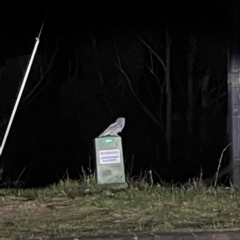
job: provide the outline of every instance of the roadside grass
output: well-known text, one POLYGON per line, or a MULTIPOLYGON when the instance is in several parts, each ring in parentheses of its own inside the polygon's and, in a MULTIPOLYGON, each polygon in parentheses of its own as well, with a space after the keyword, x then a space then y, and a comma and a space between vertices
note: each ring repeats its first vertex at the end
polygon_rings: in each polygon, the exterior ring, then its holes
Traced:
POLYGON ((240 193, 239 189, 231 187, 212 187, 206 186, 202 180, 192 180, 181 186, 169 185, 165 184, 151 185, 144 181, 133 181, 129 184, 129 188, 124 190, 113 190, 100 187, 93 179, 88 182, 84 181, 78 181, 66 180, 42 189, 0 189, 0 237, 16 238, 29 237, 72 237, 102 234, 117 233, 151 232, 164 231, 174 231, 235 230, 240 228, 240 193))

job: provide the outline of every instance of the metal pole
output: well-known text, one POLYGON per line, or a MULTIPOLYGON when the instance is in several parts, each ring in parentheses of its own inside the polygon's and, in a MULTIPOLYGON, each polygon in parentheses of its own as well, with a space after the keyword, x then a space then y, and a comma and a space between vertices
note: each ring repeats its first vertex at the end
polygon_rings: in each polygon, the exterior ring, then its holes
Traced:
POLYGON ((240 186, 240 100, 239 96, 240 94, 239 73, 240 61, 239 55, 232 54, 231 59, 231 63, 229 67, 228 78, 228 93, 229 115, 229 141, 232 143, 230 147, 230 156, 231 176, 232 184, 235 186, 240 186))
POLYGON ((7 138, 9 134, 10 129, 16 113, 21 97, 27 80, 35 55, 39 44, 41 32, 42 32, 43 24, 42 24, 38 37, 36 38, 36 42, 30 59, 29 62, 24 78, 16 100, 12 113, 8 124, 7 127, 2 143, 0 147, 0 155, 2 154, 7 138))
POLYGON ((229 127, 228 125, 229 140, 231 144, 230 149, 230 165, 231 179, 233 186, 240 187, 240 51, 239 38, 240 28, 239 23, 240 17, 239 16, 240 5, 238 1, 234 0, 232 2, 233 19, 232 24, 232 38, 230 44, 230 54, 228 74, 228 121, 229 127))

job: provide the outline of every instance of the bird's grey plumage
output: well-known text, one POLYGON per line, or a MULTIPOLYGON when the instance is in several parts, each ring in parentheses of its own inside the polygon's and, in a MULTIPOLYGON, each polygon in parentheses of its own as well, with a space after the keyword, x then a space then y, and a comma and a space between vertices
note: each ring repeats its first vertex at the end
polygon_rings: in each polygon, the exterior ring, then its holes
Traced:
POLYGON ((121 117, 122 118, 118 118, 115 123, 111 124, 104 132, 99 135, 99 137, 111 135, 109 136, 118 136, 118 133, 121 132, 125 125, 125 118, 121 117))

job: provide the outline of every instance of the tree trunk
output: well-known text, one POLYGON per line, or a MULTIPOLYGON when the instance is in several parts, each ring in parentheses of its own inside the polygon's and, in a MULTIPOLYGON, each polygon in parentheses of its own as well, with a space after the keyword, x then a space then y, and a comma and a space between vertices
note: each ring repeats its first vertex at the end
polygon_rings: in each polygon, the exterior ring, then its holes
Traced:
POLYGON ((203 78, 201 86, 201 120, 200 124, 201 138, 203 141, 206 137, 207 132, 206 119, 205 121, 206 114, 206 110, 208 103, 208 95, 207 93, 209 81, 210 79, 210 75, 208 71, 207 71, 203 78))
POLYGON ((188 125, 187 123, 188 129, 188 134, 191 135, 193 131, 193 126, 194 108, 194 94, 193 75, 193 69, 194 71, 193 65, 196 53, 196 41, 194 37, 191 37, 190 41, 190 48, 189 52, 187 56, 187 80, 188 98, 188 106, 187 119, 188 125))
POLYGON ((167 99, 166 106, 166 130, 165 135, 166 133, 167 152, 167 158, 169 163, 171 163, 171 147, 172 129, 172 97, 170 73, 170 48, 171 42, 169 34, 169 29, 167 29, 166 36, 166 70, 165 74, 166 82, 166 101, 167 99))

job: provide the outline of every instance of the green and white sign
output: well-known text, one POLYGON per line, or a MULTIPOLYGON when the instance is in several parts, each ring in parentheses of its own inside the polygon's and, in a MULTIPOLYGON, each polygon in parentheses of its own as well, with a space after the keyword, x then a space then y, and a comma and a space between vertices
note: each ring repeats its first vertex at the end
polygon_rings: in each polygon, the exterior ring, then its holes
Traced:
POLYGON ((113 188, 126 188, 127 186, 125 179, 124 161, 123 157, 122 142, 121 137, 117 136, 106 136, 102 137, 95 138, 94 145, 95 143, 96 166, 95 171, 96 169, 96 175, 97 183, 103 185, 109 186, 113 188))

